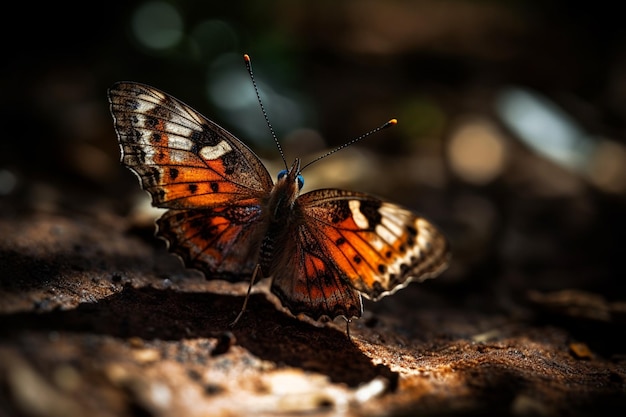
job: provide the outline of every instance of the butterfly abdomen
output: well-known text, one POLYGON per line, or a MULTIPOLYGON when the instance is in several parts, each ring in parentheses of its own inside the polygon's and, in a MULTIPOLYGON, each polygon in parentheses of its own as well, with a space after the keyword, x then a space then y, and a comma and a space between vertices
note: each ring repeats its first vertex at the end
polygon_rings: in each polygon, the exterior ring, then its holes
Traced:
POLYGON ((259 263, 263 276, 267 277, 271 275, 272 268, 272 260, 275 259, 274 252, 275 254, 276 235, 275 231, 269 230, 268 231, 263 240, 260 248, 259 257, 259 263))
MULTIPOLYGON (((287 243, 292 241, 293 237, 288 236, 289 230, 292 230, 291 222, 299 216, 289 213, 284 213, 288 215, 281 215, 270 220, 268 228, 262 241, 259 253, 259 263, 264 276, 270 276, 276 269, 282 267, 276 263, 281 259, 285 259, 285 251, 288 251, 287 243)), ((289 207, 281 207, 274 209, 282 212, 285 210, 294 210, 294 206, 289 207)))

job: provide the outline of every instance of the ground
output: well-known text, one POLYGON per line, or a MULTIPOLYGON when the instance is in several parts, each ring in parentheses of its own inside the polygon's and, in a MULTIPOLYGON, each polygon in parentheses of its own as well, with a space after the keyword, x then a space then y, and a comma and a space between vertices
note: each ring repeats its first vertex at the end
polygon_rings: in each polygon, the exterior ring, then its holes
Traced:
POLYGON ((364 317, 351 323, 348 339, 344 320, 321 324, 292 316, 278 305, 263 283, 253 291, 246 313, 234 329, 228 327, 243 303, 246 286, 207 280, 198 272, 186 269, 152 234, 152 222, 117 212, 114 201, 95 197, 79 206, 34 203, 20 194, 3 207, 0 223, 0 416, 98 416, 313 415, 378 416, 419 415, 620 415, 626 408, 626 350, 622 341, 626 312, 624 303, 610 301, 600 295, 578 290, 526 291, 511 308, 499 308, 486 292, 469 300, 445 290, 461 283, 436 286, 438 281, 453 280, 454 272, 423 284, 415 284, 377 303, 366 302, 364 317))

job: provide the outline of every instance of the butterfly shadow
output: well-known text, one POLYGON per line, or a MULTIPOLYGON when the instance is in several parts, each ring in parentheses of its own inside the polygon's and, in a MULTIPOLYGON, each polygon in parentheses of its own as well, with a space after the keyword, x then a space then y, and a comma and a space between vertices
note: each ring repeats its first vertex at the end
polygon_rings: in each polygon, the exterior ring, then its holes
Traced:
MULTIPOLYGON (((318 327, 293 317, 279 310, 262 294, 252 294, 248 304, 248 309, 234 329, 229 329, 229 324, 235 317, 245 297, 210 293, 186 292, 148 287, 135 288, 127 285, 118 293, 93 303, 83 303, 73 310, 59 310, 43 313, 16 313, 0 316, 0 338, 25 330, 62 331, 77 333, 104 334, 123 339, 134 337, 149 340, 181 341, 194 338, 214 338, 232 341, 262 359, 327 375, 331 381, 355 386, 381 376, 388 380, 392 389, 397 383, 398 375, 383 365, 374 365, 369 357, 362 353, 343 332, 331 326, 318 327)), ((229 345, 224 346, 219 344, 213 352, 207 352, 207 356, 214 356, 228 352, 229 345)))

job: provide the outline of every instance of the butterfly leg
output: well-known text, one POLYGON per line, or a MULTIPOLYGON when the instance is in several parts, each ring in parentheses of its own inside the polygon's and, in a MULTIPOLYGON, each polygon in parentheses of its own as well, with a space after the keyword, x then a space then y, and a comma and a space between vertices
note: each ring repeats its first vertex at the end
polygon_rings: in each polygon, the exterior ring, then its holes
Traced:
POLYGON ((351 319, 345 318, 346 322, 346 333, 348 340, 351 340, 350 329, 350 327, 349 327, 352 320, 351 319))
POLYGON ((239 313, 233 322, 232 321, 229 325, 230 328, 234 328, 235 326, 242 316, 246 309, 251 290, 254 283, 257 275, 260 268, 260 264, 257 264, 253 272, 244 302, 240 312, 239 313))

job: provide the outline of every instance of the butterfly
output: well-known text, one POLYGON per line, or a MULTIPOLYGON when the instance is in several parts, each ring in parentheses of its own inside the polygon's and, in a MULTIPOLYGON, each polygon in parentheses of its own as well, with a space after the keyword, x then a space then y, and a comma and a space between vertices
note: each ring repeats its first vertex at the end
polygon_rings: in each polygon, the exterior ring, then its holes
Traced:
MULTIPOLYGON (((166 239, 170 251, 180 256, 187 267, 202 271, 207 279, 220 279, 233 282, 248 281, 253 284, 259 271, 263 277, 271 277, 271 291, 293 315, 303 314, 317 320, 342 316, 348 320, 360 317, 363 311, 361 295, 375 301, 404 287, 411 281, 420 281, 437 275, 446 268, 450 255, 446 238, 430 221, 406 208, 364 193, 334 189, 322 189, 299 194, 304 184, 301 161, 297 159, 280 172, 275 183, 267 169, 251 149, 229 132, 179 100, 153 87, 135 82, 118 82, 109 89, 108 97, 121 152, 121 163, 138 175, 142 187, 151 195, 153 205, 167 210, 157 222, 157 236, 166 239)), ((247 54, 245 58, 252 78, 247 54)))

